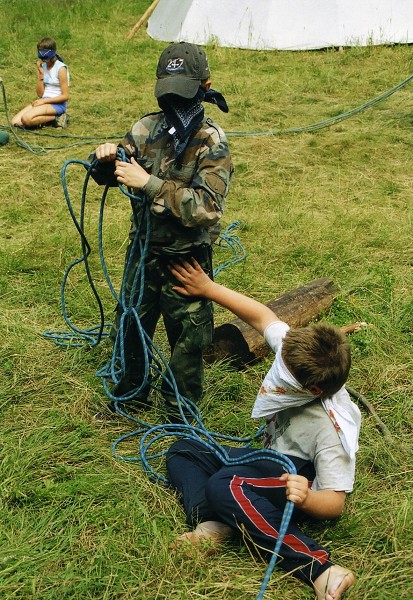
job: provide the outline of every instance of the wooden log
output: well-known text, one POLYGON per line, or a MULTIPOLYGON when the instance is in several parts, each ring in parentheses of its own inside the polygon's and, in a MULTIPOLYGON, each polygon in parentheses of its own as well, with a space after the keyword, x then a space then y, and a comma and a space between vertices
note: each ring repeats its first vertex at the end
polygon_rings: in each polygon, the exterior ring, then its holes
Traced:
POLYGON ((127 36, 127 39, 131 39, 139 28, 147 21, 159 2, 161 0, 154 0, 149 7, 144 13, 142 16, 136 23, 127 36))
MULTIPOLYGON (((232 321, 216 327, 212 344, 205 352, 204 357, 208 364, 218 360, 229 360, 237 368, 242 368, 249 364, 253 364, 268 354, 270 350, 263 338, 257 331, 238 318, 232 321)), ((284 294, 279 298, 266 303, 281 320, 285 321, 292 327, 305 326, 322 312, 329 309, 333 303, 337 290, 332 280, 327 278, 320 278, 284 294)))

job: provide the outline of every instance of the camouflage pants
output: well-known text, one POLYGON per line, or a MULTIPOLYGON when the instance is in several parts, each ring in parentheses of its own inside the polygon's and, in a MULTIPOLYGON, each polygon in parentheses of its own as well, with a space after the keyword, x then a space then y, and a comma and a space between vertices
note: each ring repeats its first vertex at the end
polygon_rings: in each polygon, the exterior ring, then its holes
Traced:
MULTIPOLYGON (((170 348, 170 357, 168 362, 180 394, 197 404, 202 397, 203 387, 203 350, 212 342, 213 330, 213 311, 212 302, 206 299, 185 297, 172 290, 172 286, 179 284, 168 270, 168 264, 175 259, 182 258, 188 259, 193 256, 208 274, 212 277, 211 247, 203 246, 186 255, 169 256, 148 253, 143 259, 134 256, 130 267, 125 275, 125 284, 126 305, 130 304, 130 294, 136 271, 142 259, 144 261, 144 287, 138 311, 141 327, 152 340, 158 321, 162 316, 170 348)), ((138 395, 143 399, 149 392, 152 375, 144 383, 145 365, 145 356, 135 317, 129 316, 123 330, 125 355, 125 369, 122 394, 145 383, 138 395)), ((164 377, 161 384, 161 392, 166 401, 167 411, 176 414, 176 399, 174 389, 164 377)), ((116 338, 123 309, 119 305, 111 334, 112 341, 116 338)), ((140 294, 139 287, 135 291, 134 306, 140 294)))

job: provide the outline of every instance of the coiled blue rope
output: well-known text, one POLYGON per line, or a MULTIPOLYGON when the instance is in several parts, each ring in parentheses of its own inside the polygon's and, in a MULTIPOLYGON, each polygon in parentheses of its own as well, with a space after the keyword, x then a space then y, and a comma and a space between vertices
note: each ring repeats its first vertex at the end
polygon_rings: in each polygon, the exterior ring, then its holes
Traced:
MULTIPOLYGON (((87 187, 93 165, 85 161, 73 159, 65 161, 61 170, 61 176, 64 194, 70 215, 75 226, 79 234, 81 242, 82 255, 69 264, 65 271, 61 285, 61 307, 64 320, 70 330, 65 332, 50 331, 43 334, 45 338, 52 339, 57 345, 64 346, 80 347, 85 345, 94 346, 100 343, 101 339, 109 334, 108 331, 110 325, 105 325, 103 306, 98 293, 94 284, 88 259, 91 251, 91 248, 84 232, 84 225, 87 187), (66 288, 70 274, 73 268, 82 263, 84 264, 86 275, 91 289, 98 306, 100 318, 100 324, 89 329, 81 329, 76 326, 69 317, 67 312, 66 295, 66 288), (82 193, 82 199, 80 209, 80 217, 78 219, 73 208, 68 191, 66 174, 68 167, 73 164, 79 164, 87 168, 87 173, 84 182, 82 193)), ((108 189, 106 186, 102 196, 101 205, 101 214, 103 214, 103 210, 108 189)))
MULTIPOLYGON (((61 178, 64 195, 71 218, 79 234, 81 242, 82 255, 69 264, 65 271, 61 285, 60 299, 63 317, 70 331, 50 331, 43 333, 44 337, 52 340, 58 345, 76 347, 99 345, 100 341, 109 335, 111 323, 105 323, 103 307, 98 293, 94 284, 89 263, 91 248, 84 231, 87 191, 92 169, 96 165, 85 161, 74 159, 68 159, 63 165, 61 171, 61 178), (75 325, 68 315, 66 297, 66 290, 71 272, 76 266, 83 264, 89 284, 98 307, 100 318, 100 323, 87 329, 81 329, 75 325), (71 165, 81 165, 87 169, 82 191, 79 218, 77 217, 69 194, 67 182, 67 171, 71 165)), ((229 225, 220 235, 215 244, 222 248, 231 250, 233 256, 214 269, 214 276, 230 266, 245 260, 246 252, 234 230, 240 226, 240 222, 236 221, 229 225)), ((117 303, 125 309, 125 289, 120 297, 111 281, 105 261, 103 239, 103 230, 104 212, 109 186, 105 186, 101 199, 98 230, 98 243, 100 264, 111 294, 117 303)), ((140 244, 139 252, 142 256, 146 251, 149 238, 149 227, 150 217, 149 208, 142 197, 133 195, 119 183, 118 189, 130 199, 133 212, 136 216, 136 207, 143 207, 144 215, 144 220, 147 224, 147 231, 141 236, 146 240, 144 245, 140 239, 140 235, 135 235, 134 244, 131 248, 130 257, 136 248, 136 244, 140 244)), ((135 223, 137 230, 141 231, 141 221, 135 218, 135 223)), ((121 160, 127 160, 125 153, 119 149, 121 160)), ((143 269, 138 268, 138 277, 143 279, 143 269)), ((133 286, 138 287, 138 279, 133 286)), ((136 316, 132 307, 131 312, 136 316)), ((139 285, 142 291, 143 286, 139 285)))
MULTIPOLYGON (((240 438, 210 431, 205 427, 198 407, 180 394, 171 369, 159 350, 143 329, 138 314, 144 286, 144 275, 143 260, 141 259, 135 272, 131 289, 127 293, 126 286, 127 275, 131 268, 136 248, 141 257, 145 256, 148 248, 150 224, 149 206, 144 197, 134 195, 119 184, 120 191, 130 198, 134 217, 136 230, 125 268, 125 274, 119 295, 112 284, 106 265, 103 250, 103 218, 108 186, 104 190, 101 201, 98 233, 100 262, 111 292, 116 301, 122 309, 118 330, 111 359, 96 375, 102 377, 105 393, 112 401, 117 412, 138 425, 138 429, 120 437, 112 443, 112 452, 115 458, 131 462, 139 462, 151 480, 168 486, 168 480, 151 465, 151 461, 164 458, 166 450, 151 453, 153 445, 170 437, 183 437, 197 440, 208 450, 215 453, 225 466, 237 466, 251 463, 264 458, 282 465, 288 473, 297 473, 294 464, 285 456, 273 450, 253 450, 240 458, 231 458, 221 442, 234 442, 248 447, 262 435, 262 426, 253 437, 240 438), (151 372, 155 375, 154 379, 160 376, 165 379, 174 393, 182 422, 178 424, 151 425, 128 413, 127 406, 149 381, 151 372), (142 384, 123 396, 113 396, 110 384, 115 385, 121 381, 125 373, 126 360, 124 344, 127 320, 134 319, 145 360, 145 366, 142 384), (134 438, 139 438, 139 456, 124 456, 117 451, 119 445, 134 438), (138 219, 137 207, 141 211, 138 219)), ((89 262, 91 247, 84 233, 85 211, 87 187, 94 164, 79 160, 69 160, 64 163, 61 173, 64 193, 70 214, 81 239, 82 256, 71 263, 65 271, 61 287, 62 310, 64 319, 72 333, 46 332, 43 336, 62 346, 97 345, 108 333, 109 324, 105 325, 103 307, 94 283, 89 262), (67 313, 65 298, 65 290, 70 271, 80 263, 84 264, 86 275, 99 309, 100 325, 87 329, 81 329, 73 324, 67 313), (76 217, 67 189, 66 172, 70 164, 79 164, 87 169, 82 191, 80 218, 76 217)), ((294 504, 287 500, 281 523, 277 542, 257 599, 261 600, 275 565, 284 536, 287 531, 294 504)), ((239 262, 245 258, 245 253, 239 238, 232 233, 239 223, 233 223, 223 233, 219 245, 233 250, 234 260, 226 261, 214 273, 219 272, 234 262, 239 262)), ((121 152, 118 158, 126 160, 125 154, 121 152)), ((156 385, 151 383, 151 387, 159 389, 156 385)))
POLYGON ((218 275, 223 270, 233 264, 244 261, 246 257, 246 252, 242 244, 238 235, 233 232, 240 227, 240 221, 234 221, 221 233, 216 243, 217 246, 231 249, 233 253, 233 257, 215 268, 213 272, 214 276, 218 275))

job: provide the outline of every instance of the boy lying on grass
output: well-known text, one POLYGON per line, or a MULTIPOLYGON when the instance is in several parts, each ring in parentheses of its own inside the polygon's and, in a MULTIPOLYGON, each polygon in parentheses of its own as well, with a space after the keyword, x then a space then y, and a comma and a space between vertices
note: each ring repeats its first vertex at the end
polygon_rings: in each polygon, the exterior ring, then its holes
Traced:
MULTIPOLYGON (((342 515, 346 496, 353 488, 361 413, 344 388, 351 364, 349 344, 344 334, 335 326, 320 324, 292 330, 265 305, 212 281, 195 260, 171 264, 170 270, 180 284, 173 289, 184 296, 197 296, 207 298, 228 309, 262 334, 276 354, 274 362, 264 380, 254 405, 252 418, 266 417, 264 446, 283 453, 294 463, 298 474, 288 474, 278 463, 258 457, 255 463, 226 467, 216 455, 195 439, 183 438, 171 445, 167 457, 168 478, 180 495, 191 531, 180 536, 179 540, 196 545, 205 541, 216 544, 229 538, 240 530, 246 543, 258 548, 269 558, 275 546, 286 500, 294 503, 294 513, 281 547, 277 565, 314 588, 317 600, 337 600, 356 581, 352 571, 331 562, 329 551, 302 532, 298 525, 302 521, 333 519, 342 515)), ((250 448, 227 448, 231 457, 238 457, 251 452, 250 448)))

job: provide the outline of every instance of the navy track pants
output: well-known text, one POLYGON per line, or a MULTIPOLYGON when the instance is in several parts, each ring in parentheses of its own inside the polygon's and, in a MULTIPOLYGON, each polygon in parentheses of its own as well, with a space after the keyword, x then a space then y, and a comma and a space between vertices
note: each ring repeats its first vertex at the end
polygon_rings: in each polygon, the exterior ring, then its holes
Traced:
MULTIPOLYGON (((282 465, 272 461, 259 458, 256 462, 238 466, 225 466, 217 455, 206 448, 201 442, 184 438, 172 444, 167 455, 167 468, 169 480, 174 488, 179 492, 189 526, 194 528, 198 523, 211 520, 223 522, 242 534, 244 542, 262 550, 269 559, 276 543, 286 501, 285 483, 278 478, 286 471, 282 465)), ((302 532, 297 525, 297 521, 310 520, 302 511, 295 509, 282 545, 277 565, 310 585, 316 579, 333 564, 328 551, 302 532)), ((296 457, 288 456, 296 466, 298 474, 305 476, 310 480, 314 477, 313 465, 296 457)), ((232 459, 252 452, 250 448, 227 448, 232 459)))

